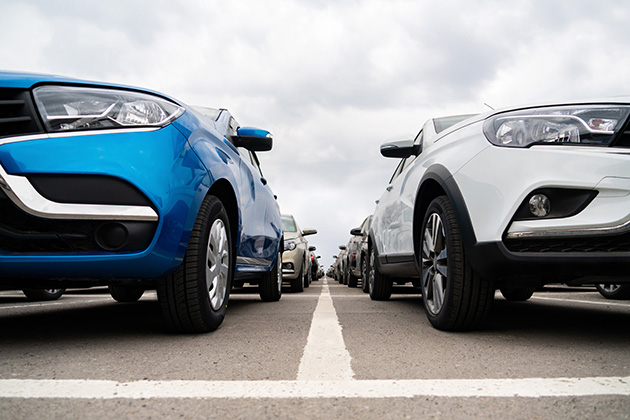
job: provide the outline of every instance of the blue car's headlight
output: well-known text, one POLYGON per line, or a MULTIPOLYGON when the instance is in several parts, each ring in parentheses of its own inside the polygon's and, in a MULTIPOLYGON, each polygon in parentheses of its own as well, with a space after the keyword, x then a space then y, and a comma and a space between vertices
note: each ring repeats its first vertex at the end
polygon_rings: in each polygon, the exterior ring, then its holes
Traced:
POLYGON ((491 143, 498 146, 515 147, 528 147, 535 144, 569 144, 608 145, 612 140, 616 130, 620 129, 630 112, 630 107, 614 105, 590 105, 586 106, 573 106, 538 108, 498 114, 487 119, 483 128, 485 135, 491 143))
POLYGON ((164 126, 180 116, 184 111, 182 107, 165 99, 153 95, 130 91, 109 89, 57 86, 43 86, 33 89, 34 97, 39 111, 48 131, 64 131, 146 126, 164 126))

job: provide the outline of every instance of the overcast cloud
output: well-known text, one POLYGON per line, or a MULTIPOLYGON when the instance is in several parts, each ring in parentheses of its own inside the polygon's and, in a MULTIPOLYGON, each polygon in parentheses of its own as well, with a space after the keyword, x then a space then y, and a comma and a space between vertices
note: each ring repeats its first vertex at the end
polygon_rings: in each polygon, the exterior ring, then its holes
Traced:
POLYGON ((340 244, 348 242, 350 230, 371 213, 397 162, 380 157, 378 149, 383 141, 414 136, 428 117, 485 111, 484 102, 496 107, 547 100, 630 94, 630 43, 627 32, 630 4, 614 0, 585 1, 521 0, 509 1, 306 0, 228 1, 188 0, 111 0, 103 3, 78 0, 1 0, 0 11, 0 69, 48 73, 135 85, 157 90, 190 104, 229 108, 241 124, 267 128, 275 135, 273 152, 260 155, 264 172, 277 196, 283 212, 294 214, 300 226, 317 228, 320 234, 309 238, 327 267, 340 244))

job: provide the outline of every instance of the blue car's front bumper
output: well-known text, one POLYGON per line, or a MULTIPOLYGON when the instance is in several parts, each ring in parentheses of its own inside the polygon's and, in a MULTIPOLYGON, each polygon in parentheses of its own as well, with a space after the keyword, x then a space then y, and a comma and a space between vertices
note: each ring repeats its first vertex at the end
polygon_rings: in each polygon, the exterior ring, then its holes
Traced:
POLYGON ((0 280, 18 277, 145 278, 159 277, 175 269, 182 261, 195 216, 208 184, 208 173, 184 137, 173 124, 160 129, 100 131, 63 136, 40 135, 0 139, 0 173, 7 179, 0 179, 0 210, 5 209, 0 215, 0 236, 9 239, 0 241, 0 280), (49 200, 56 205, 51 206, 39 197, 51 194, 63 197, 49 200), (46 179, 56 179, 54 192, 46 191, 46 179), (71 190, 78 185, 90 189, 89 193, 71 190), (108 239, 111 235, 114 245, 110 247, 108 239), (118 190, 111 185, 123 185, 118 190), (30 191, 27 184, 36 192, 30 191))

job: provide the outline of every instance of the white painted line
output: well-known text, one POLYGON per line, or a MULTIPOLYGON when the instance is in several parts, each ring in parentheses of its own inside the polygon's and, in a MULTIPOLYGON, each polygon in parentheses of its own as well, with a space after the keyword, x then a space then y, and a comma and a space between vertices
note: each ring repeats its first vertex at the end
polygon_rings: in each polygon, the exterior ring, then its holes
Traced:
POLYGON ((232 399, 251 398, 286 399, 351 398, 409 398, 421 396, 470 398, 475 397, 523 397, 528 398, 551 397, 577 397, 603 395, 613 395, 630 396, 630 377, 592 377, 588 378, 550 378, 494 379, 414 380, 352 380, 330 381, 144 381, 122 382, 102 380, 48 380, 14 379, 0 380, 0 398, 126 399, 163 398, 215 399, 220 398, 232 399))
POLYGON ((297 377, 297 381, 324 380, 348 380, 353 378, 354 374, 351 367, 351 357, 345 346, 342 333, 342 328, 338 320, 327 282, 325 279, 317 306, 314 312, 306 346, 300 363, 297 377))
POLYGON ((616 306, 630 308, 630 304, 626 303, 607 301, 589 301, 573 299, 560 298, 544 297, 535 295, 530 299, 535 300, 544 300, 562 302, 578 303, 583 304, 588 304, 604 306, 616 306))

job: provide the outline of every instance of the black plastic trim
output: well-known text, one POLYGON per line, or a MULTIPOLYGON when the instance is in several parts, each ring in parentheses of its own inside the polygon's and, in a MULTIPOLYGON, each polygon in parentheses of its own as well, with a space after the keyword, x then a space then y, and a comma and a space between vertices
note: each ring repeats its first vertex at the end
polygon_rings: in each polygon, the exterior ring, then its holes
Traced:
POLYGON ((389 255, 389 256, 377 256, 379 270, 383 275, 394 277, 407 277, 418 278, 420 274, 414 255, 397 255, 393 256, 389 255))
MULTIPOLYGON (((424 214, 430 203, 440 193, 432 191, 428 191, 431 180, 436 182, 447 196, 453 207, 457 220, 463 242, 466 248, 470 247, 477 243, 476 238, 469 213, 460 189, 452 175, 448 169, 441 165, 435 164, 428 169, 421 180, 414 209, 414 222, 420 224, 423 219, 424 214), (430 197, 429 198, 421 202, 422 197, 430 197)), ((414 242, 417 251, 420 240, 421 226, 414 226, 414 242)))
POLYGON ((149 206, 155 208, 150 200, 137 188, 127 181, 112 176, 92 175, 48 174, 30 174, 26 176, 35 189, 45 198, 52 201, 62 203, 96 204, 109 205, 120 205, 149 206))
POLYGON ((511 253, 501 242, 491 242, 487 243, 480 243, 468 249, 470 261, 477 273, 484 277, 502 281, 517 286, 522 279, 537 279, 540 284, 555 283, 562 283, 577 279, 591 277, 611 277, 628 278, 627 274, 630 270, 630 253, 621 252, 609 253, 604 252, 592 253, 580 253, 582 252, 545 254, 537 253, 511 253))

